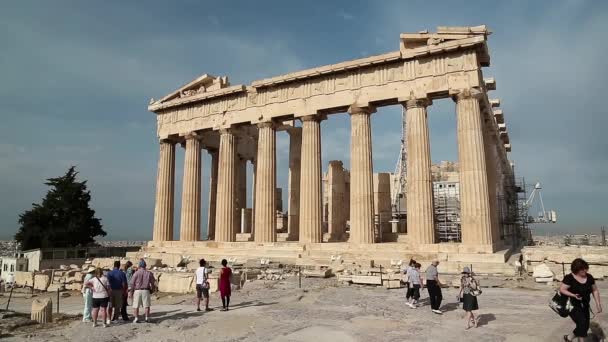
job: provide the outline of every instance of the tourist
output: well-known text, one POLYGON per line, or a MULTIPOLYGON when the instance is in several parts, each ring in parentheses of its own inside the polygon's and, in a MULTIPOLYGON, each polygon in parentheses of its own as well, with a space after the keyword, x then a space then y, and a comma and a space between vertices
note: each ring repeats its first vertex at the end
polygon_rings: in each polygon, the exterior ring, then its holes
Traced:
POLYGON ((442 311, 440 309, 442 298, 441 282, 439 280, 437 267, 440 261, 434 260, 430 266, 426 270, 426 284, 430 299, 431 307, 433 313, 438 314, 442 314, 442 311))
POLYGON ((223 305, 222 311, 228 311, 229 307, 231 292, 231 283, 230 278, 231 280, 232 270, 227 265, 227 261, 228 260, 224 259, 221 261, 222 267, 220 270, 219 279, 219 289, 222 302, 222 307, 223 305))
POLYGON ((86 283, 90 281, 94 277, 95 267, 89 265, 89 267, 83 281, 83 286, 81 291, 83 295, 84 303, 83 318, 83 322, 91 322, 92 318, 91 316, 92 306, 92 291, 90 287, 86 286, 86 283))
POLYGON ((156 288, 156 283, 153 273, 147 270, 145 261, 142 258, 139 263, 137 271, 133 275, 131 281, 132 282, 129 296, 132 297, 134 313, 134 318, 133 323, 137 323, 139 318, 139 308, 143 306, 144 308, 144 319, 146 323, 149 323, 149 319, 151 302, 151 294, 156 288))
POLYGON ((415 267, 416 262, 414 259, 410 259, 410 260, 408 264, 405 268, 403 274, 404 272, 404 284, 407 290, 406 291, 406 302, 409 306, 409 301, 411 297, 411 288, 409 282, 409 271, 415 267))
POLYGON ((121 318, 122 316, 123 321, 129 321, 128 312, 127 314, 128 298, 128 291, 130 288, 130 282, 132 277, 133 271, 132 267, 133 265, 131 261, 127 261, 124 265, 123 268, 123 272, 124 272, 127 284, 127 288, 123 293, 122 302, 122 306, 120 310, 121 318))
POLYGON ((100 309, 103 316, 103 326, 105 327, 110 324, 110 319, 107 310, 111 294, 110 284, 106 276, 104 276, 101 268, 96 268, 94 275, 85 285, 92 290, 92 311, 93 327, 97 327, 97 320, 100 309))
POLYGON ((111 317, 112 321, 116 321, 118 318, 121 309, 123 305, 123 296, 127 289, 127 281, 125 273, 120 269, 120 261, 116 260, 114 264, 113 270, 109 272, 107 277, 112 291, 111 298, 110 300, 111 304, 108 310, 108 315, 111 317))
POLYGON ((473 276, 471 272, 469 267, 464 267, 462 273, 459 297, 463 304, 463 309, 465 312, 466 330, 471 329, 471 322, 475 328, 478 324, 478 317, 476 318, 473 312, 479 309, 478 304, 476 293, 479 289, 479 285, 477 281, 473 276))
POLYGON ((420 290, 422 283, 422 278, 420 272, 421 264, 414 262, 414 265, 409 269, 408 274, 408 283, 410 287, 408 290, 410 297, 407 303, 408 306, 414 309, 417 308, 417 304, 420 297, 420 290))
POLYGON ((570 303, 572 307, 569 315, 576 325, 576 327, 570 335, 564 335, 564 341, 582 341, 586 339, 590 325, 590 312, 591 308, 590 303, 591 295, 593 295, 596 307, 595 315, 601 313, 602 309, 599 292, 593 276, 588 273, 589 266, 587 262, 581 258, 577 258, 571 264, 571 273, 564 277, 559 290, 561 294, 570 297, 570 303))
POLYGON ((209 307, 209 289, 210 285, 208 279, 208 271, 206 267, 206 262, 204 258, 199 261, 199 268, 195 271, 196 277, 197 307, 197 311, 201 311, 200 306, 201 298, 204 298, 205 304, 205 311, 212 311, 209 307))

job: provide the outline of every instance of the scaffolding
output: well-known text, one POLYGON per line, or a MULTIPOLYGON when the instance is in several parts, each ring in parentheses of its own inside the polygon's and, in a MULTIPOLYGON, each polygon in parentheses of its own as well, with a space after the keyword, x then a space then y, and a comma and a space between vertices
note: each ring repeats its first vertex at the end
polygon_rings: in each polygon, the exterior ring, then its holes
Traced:
POLYGON ((435 230, 439 242, 461 242, 460 200, 459 191, 459 182, 438 181, 433 184, 434 204, 435 230))

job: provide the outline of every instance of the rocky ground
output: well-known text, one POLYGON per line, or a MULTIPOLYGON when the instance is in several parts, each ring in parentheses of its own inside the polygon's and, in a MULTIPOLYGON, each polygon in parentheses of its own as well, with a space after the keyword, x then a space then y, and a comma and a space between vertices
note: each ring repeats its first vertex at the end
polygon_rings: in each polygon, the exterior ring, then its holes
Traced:
MULTIPOLYGON (((302 289, 298 289, 296 277, 279 281, 249 281, 244 288, 233 293, 232 308, 229 312, 220 312, 217 308, 220 303, 219 294, 212 294, 211 303, 217 310, 207 313, 199 313, 193 310, 192 295, 163 295, 153 303, 153 319, 151 323, 118 323, 108 328, 94 327, 64 315, 58 323, 41 326, 25 324, 6 333, 1 337, 8 341, 151 341, 158 342, 203 340, 222 341, 462 341, 561 341, 563 335, 572 330, 575 325, 568 319, 561 319, 546 306, 551 295, 551 286, 533 284, 529 280, 521 282, 487 279, 483 284, 502 287, 486 288, 480 298, 480 327, 465 331, 462 311, 455 302, 458 289, 444 289, 444 314, 440 316, 430 312, 426 291, 423 291, 423 307, 414 310, 404 306, 404 289, 388 290, 381 288, 338 284, 335 278, 323 279, 303 279, 302 289)), ((76 294, 68 298, 62 298, 61 307, 63 312, 75 314, 81 311, 81 300, 76 294)), ((10 307, 17 311, 27 311, 32 299, 14 297, 10 307)), ((596 327, 608 328, 606 313, 595 318, 596 327)), ((608 282, 599 282, 602 292, 608 295, 608 282)))

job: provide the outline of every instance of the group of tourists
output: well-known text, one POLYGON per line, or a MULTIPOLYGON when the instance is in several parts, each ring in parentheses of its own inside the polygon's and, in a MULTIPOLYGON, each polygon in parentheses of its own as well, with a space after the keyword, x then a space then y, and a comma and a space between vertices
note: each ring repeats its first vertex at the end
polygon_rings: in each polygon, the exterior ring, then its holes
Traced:
MULTIPOLYGON (((563 308, 566 312, 561 316, 570 317, 576 326, 572 333, 563 336, 564 341, 582 341, 587 338, 592 316, 602 312, 602 306, 599 291, 593 276, 589 272, 589 264, 581 258, 577 258, 571 264, 571 273, 564 277, 558 290, 558 296, 565 296, 563 308), (595 313, 591 307, 591 296, 595 303, 595 313)), ((480 285, 469 267, 464 267, 461 273, 460 290, 457 299, 462 304, 462 308, 465 312, 465 329, 478 326, 479 318, 473 313, 479 309, 478 298, 482 292, 480 285)), ((404 270, 404 281, 407 287, 406 296, 406 304, 411 308, 417 308, 420 297, 420 289, 424 286, 423 278, 420 271, 421 265, 412 259, 404 270)), ((441 314, 442 293, 438 270, 439 261, 435 260, 425 271, 426 285, 428 292, 432 313, 441 314)))
MULTIPOLYGON (((195 271, 196 279, 196 291, 197 295, 196 302, 196 310, 201 311, 200 305, 202 300, 204 300, 205 307, 205 311, 213 311, 209 307, 209 291, 210 287, 209 278, 209 271, 205 259, 201 259, 199 262, 199 268, 195 271)), ((221 311, 228 311, 230 302, 231 290, 231 281, 232 271, 228 264, 227 260, 223 259, 221 263, 222 266, 219 271, 219 290, 222 303, 222 307, 221 311)))
MULTIPOLYGON (((113 269, 109 271, 94 267, 89 267, 83 283, 82 292, 84 300, 83 322, 92 322, 95 328, 100 317, 104 328, 121 318, 125 322, 131 321, 127 312, 128 300, 132 299, 133 317, 133 323, 139 323, 139 309, 144 307, 144 322, 149 323, 151 300, 151 295, 158 287, 153 273, 146 269, 146 262, 142 259, 135 266, 128 260, 122 267, 119 261, 115 261, 113 269)), ((209 306, 209 293, 210 289, 209 272, 205 259, 200 259, 198 268, 195 273, 196 277, 196 310, 201 312, 201 300, 204 302, 204 311, 212 311, 209 306)), ((232 270, 228 265, 227 260, 223 259, 219 273, 219 290, 222 303, 222 311, 228 311, 230 303, 232 270)))
POLYGON ((92 322, 95 328, 100 317, 104 327, 109 326, 113 321, 117 321, 120 317, 125 322, 130 321, 127 310, 128 304, 128 299, 132 299, 134 323, 139 321, 139 308, 144 307, 144 321, 149 323, 151 295, 156 289, 156 283, 153 273, 147 270, 145 261, 141 259, 136 267, 129 260, 121 267, 120 261, 115 261, 112 270, 106 272, 100 268, 89 267, 85 276, 82 291, 84 301, 83 322, 92 322))
MULTIPOLYGON (((478 321, 473 312, 479 309, 477 299, 481 292, 479 284, 473 275, 469 267, 464 267, 462 273, 460 284, 460 290, 457 300, 462 303, 465 314, 466 329, 473 327, 477 327, 478 321)), ((414 309, 418 307, 420 296, 420 289, 423 288, 424 281, 421 271, 421 264, 412 259, 404 270, 404 276, 403 280, 407 286, 406 295, 406 305, 414 309)), ((427 268, 424 273, 432 312, 439 315, 444 314, 441 309, 441 305, 443 298, 438 269, 439 261, 435 259, 427 268)))

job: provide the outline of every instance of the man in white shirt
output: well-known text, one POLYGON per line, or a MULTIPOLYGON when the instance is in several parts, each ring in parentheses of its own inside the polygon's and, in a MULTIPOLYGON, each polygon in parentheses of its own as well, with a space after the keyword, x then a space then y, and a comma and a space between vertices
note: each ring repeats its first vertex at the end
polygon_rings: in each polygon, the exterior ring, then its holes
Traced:
POLYGON ((205 311, 213 311, 209 307, 209 292, 208 271, 206 267, 206 263, 205 259, 201 259, 199 262, 200 267, 195 271, 196 277, 197 304, 197 311, 201 311, 200 306, 201 298, 205 297, 204 298, 205 302, 205 311))

